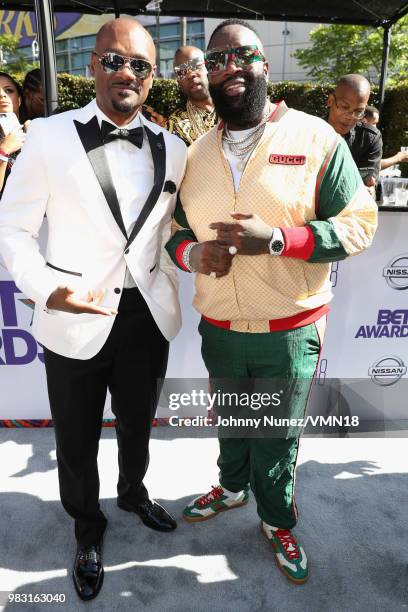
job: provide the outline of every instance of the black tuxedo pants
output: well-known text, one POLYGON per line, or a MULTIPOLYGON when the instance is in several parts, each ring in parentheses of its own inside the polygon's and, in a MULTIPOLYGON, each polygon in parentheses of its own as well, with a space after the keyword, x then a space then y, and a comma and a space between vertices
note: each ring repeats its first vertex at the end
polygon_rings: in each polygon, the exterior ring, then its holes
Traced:
POLYGON ((149 497, 143 482, 149 460, 148 446, 152 421, 156 410, 159 392, 158 379, 163 378, 167 367, 168 343, 159 330, 139 290, 135 288, 123 290, 116 318, 110 334, 104 346, 97 355, 87 360, 70 359, 44 348, 45 362, 49 397, 56 438, 57 459, 61 501, 65 509, 75 520, 75 535, 80 544, 86 546, 98 542, 102 537, 107 521, 99 506, 99 480, 97 457, 106 395, 109 388, 112 399, 112 410, 116 418, 119 472, 118 487, 118 497, 129 504, 136 505, 149 497))

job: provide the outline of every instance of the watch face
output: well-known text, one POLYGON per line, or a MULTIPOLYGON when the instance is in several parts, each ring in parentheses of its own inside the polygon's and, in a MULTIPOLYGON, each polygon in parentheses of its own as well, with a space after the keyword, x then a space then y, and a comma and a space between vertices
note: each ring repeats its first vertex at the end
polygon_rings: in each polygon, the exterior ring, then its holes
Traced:
POLYGON ((284 243, 280 240, 275 240, 274 242, 273 240, 271 247, 273 252, 279 253, 279 252, 283 250, 284 246, 284 243))

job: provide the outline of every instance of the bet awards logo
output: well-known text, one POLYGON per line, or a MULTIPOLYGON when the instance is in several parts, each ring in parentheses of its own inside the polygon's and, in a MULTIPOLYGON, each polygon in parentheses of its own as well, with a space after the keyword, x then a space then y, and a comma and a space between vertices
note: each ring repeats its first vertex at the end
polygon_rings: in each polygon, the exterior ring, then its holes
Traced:
POLYGON ((408 254, 400 255, 393 258, 390 262, 387 267, 383 268, 383 275, 385 278, 388 285, 392 288, 396 290, 404 290, 408 289, 408 254))
POLYGON ((37 342, 31 333, 22 326, 22 319, 26 319, 26 316, 21 317, 21 314, 28 315, 28 322, 32 315, 32 304, 24 298, 15 297, 21 293, 13 281, 0 281, 0 366, 18 366, 30 364, 38 358, 44 364, 44 356, 37 342), (21 313, 20 303, 31 309, 28 311, 23 309, 21 313))
POLYGON ((368 373, 374 383, 381 386, 390 386, 398 382, 407 372, 407 368, 401 358, 396 356, 386 356, 380 358, 369 368, 368 373))

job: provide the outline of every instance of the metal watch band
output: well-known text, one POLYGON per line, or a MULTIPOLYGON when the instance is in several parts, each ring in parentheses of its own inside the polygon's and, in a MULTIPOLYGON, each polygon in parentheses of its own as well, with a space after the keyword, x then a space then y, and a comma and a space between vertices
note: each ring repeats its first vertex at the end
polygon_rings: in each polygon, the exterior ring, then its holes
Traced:
POLYGON ((191 272, 196 272, 193 268, 190 263, 190 253, 194 246, 195 246, 199 243, 196 242, 190 242, 185 248, 182 255, 182 261, 184 266, 191 272))
POLYGON ((280 228, 274 228, 273 230, 272 237, 269 243, 269 250, 271 255, 280 255, 283 251, 285 247, 285 242, 283 234, 280 228))

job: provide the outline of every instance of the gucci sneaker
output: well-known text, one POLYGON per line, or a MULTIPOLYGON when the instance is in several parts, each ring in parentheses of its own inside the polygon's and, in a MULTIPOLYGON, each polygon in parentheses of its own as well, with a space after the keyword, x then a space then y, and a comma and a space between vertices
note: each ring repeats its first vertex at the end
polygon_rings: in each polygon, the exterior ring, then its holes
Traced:
POLYGON ((277 565, 283 574, 291 581, 298 584, 302 584, 306 582, 308 578, 308 563, 306 555, 303 548, 299 545, 291 531, 286 529, 281 529, 271 526, 264 522, 261 522, 261 530, 266 537, 271 542, 277 565))
POLYGON ((236 492, 231 492, 219 485, 213 486, 210 492, 194 499, 183 511, 183 519, 189 522, 204 521, 209 519, 224 511, 245 505, 248 501, 248 490, 246 489, 236 492))

